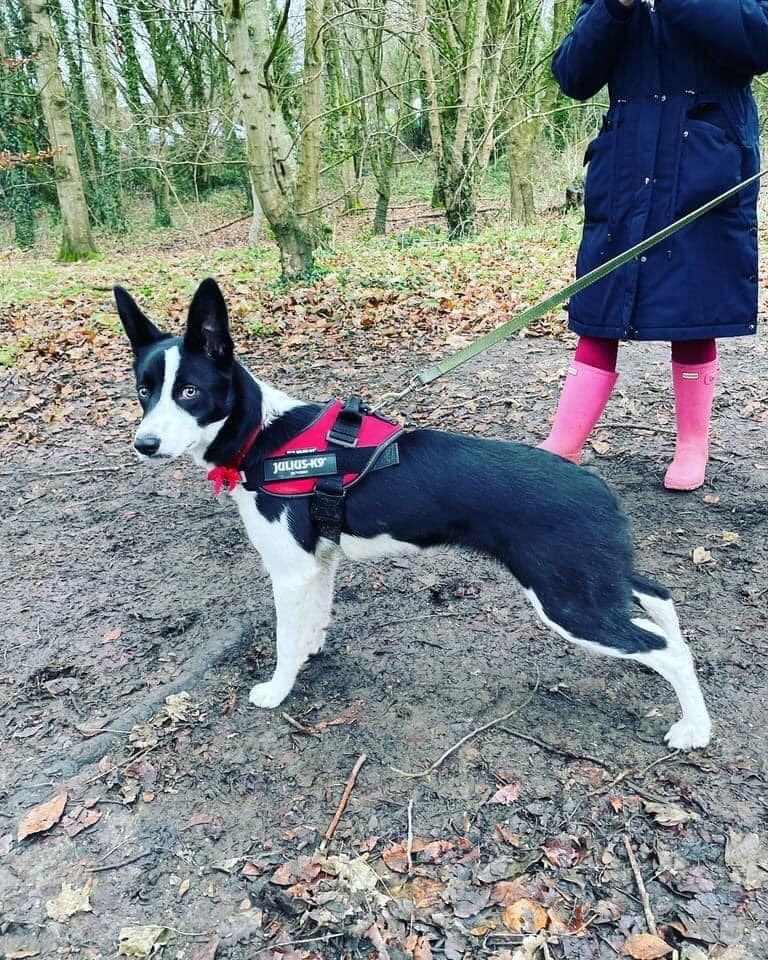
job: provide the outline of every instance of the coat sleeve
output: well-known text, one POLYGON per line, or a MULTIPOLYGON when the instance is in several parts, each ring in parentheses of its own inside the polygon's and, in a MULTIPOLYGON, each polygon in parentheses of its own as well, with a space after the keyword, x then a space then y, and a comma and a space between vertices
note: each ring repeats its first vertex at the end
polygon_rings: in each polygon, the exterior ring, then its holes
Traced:
POLYGON ((571 32, 564 39, 554 54, 552 66, 554 75, 563 92, 574 99, 586 100, 593 96, 609 81, 615 63, 622 49, 629 30, 629 23, 635 9, 625 7, 617 0, 585 0, 581 5, 571 32))
POLYGON ((740 74, 756 75, 768 71, 768 0, 658 0, 659 10, 663 10, 664 17, 681 28, 696 42, 698 46, 722 67, 740 74))

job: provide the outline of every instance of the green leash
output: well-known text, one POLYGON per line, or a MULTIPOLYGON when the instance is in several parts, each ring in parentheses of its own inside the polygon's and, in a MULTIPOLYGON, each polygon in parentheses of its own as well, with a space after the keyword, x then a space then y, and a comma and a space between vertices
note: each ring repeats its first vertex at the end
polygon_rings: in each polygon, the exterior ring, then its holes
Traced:
POLYGON ((540 318, 575 294, 608 275, 614 270, 678 232, 751 184, 761 179, 768 171, 766 167, 698 208, 587 273, 538 303, 521 311, 517 316, 457 351, 442 361, 427 367, 415 374, 403 391, 383 398, 373 409, 378 409, 384 401, 400 399, 419 387, 428 385, 516 332, 533 321, 540 318))

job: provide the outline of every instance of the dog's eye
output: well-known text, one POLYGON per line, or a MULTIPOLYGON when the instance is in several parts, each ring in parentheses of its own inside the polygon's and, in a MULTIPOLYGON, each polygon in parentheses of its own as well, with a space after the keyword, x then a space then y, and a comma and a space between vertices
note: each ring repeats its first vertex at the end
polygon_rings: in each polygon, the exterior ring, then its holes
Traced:
POLYGON ((148 387, 144 385, 140 385, 137 390, 138 396, 141 399, 148 399, 150 395, 150 391, 148 387))
POLYGON ((182 398, 188 400, 194 399, 199 393, 198 388, 192 385, 187 385, 182 388, 181 395, 182 398))

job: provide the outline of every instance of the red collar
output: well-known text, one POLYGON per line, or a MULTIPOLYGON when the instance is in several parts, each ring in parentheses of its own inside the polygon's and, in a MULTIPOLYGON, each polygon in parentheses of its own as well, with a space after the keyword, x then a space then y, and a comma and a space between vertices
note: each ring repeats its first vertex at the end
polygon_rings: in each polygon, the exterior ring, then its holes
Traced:
POLYGON ((241 479, 241 466, 261 431, 261 424, 248 435, 236 454, 227 464, 214 467, 208 471, 207 478, 212 483, 214 495, 218 496, 224 488, 230 495, 237 486, 241 479))

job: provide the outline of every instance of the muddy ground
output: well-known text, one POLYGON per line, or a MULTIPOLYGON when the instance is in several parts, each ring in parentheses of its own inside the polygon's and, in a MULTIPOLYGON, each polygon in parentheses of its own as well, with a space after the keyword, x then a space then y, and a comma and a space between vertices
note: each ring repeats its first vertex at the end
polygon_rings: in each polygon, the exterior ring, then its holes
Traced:
MULTIPOLYGON (((158 468, 136 464, 129 449, 134 406, 127 353, 120 374, 78 384, 70 399, 75 416, 52 424, 34 443, 4 446, 2 457, 1 642, 0 932, 6 957, 114 957, 148 952, 168 958, 531 957, 534 931, 542 958, 659 957, 659 938, 689 959, 768 957, 766 702, 768 531, 768 356, 765 338, 724 344, 709 480, 702 491, 670 495, 659 484, 674 442, 667 359, 663 345, 630 345, 620 353, 622 379, 586 460, 619 494, 633 523, 640 568, 671 585, 716 726, 709 749, 670 755, 661 738, 677 713, 672 690, 644 668, 584 656, 538 625, 507 573, 483 559, 448 553, 341 568, 330 638, 281 709, 261 712, 247 703, 248 689, 272 669, 273 621, 269 584, 226 496, 216 502, 202 474, 186 462, 158 468), (18 827, 34 807, 63 791, 68 795, 63 820, 20 841, 18 827), (353 767, 363 753, 367 756, 328 848, 319 849, 353 767), (507 713, 509 717, 470 739, 427 776, 411 779, 471 731, 507 713), (645 878, 648 910, 644 908, 636 876, 645 878), (624 838, 637 857, 632 872, 624 838)), ((572 345, 544 338, 517 339, 406 402, 398 410, 408 424, 440 422, 462 430, 534 443, 544 436, 572 345)), ((362 336, 342 354, 309 361, 269 340, 248 353, 252 369, 290 391, 318 399, 355 389, 372 396, 399 382, 427 355, 416 346, 409 363, 376 361, 362 336)), ((2 386, 6 403, 36 387, 11 371, 2 386)))

